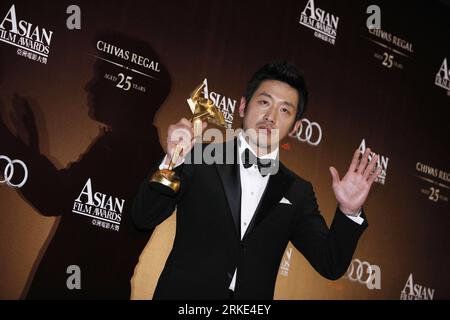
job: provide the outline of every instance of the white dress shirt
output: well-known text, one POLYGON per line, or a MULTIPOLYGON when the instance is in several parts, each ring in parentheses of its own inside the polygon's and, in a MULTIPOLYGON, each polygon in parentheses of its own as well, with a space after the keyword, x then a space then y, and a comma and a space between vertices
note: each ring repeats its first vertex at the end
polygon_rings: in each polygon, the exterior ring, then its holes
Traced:
MULTIPOLYGON (((256 164, 248 168, 245 168, 240 160, 240 170, 241 192, 241 239, 242 239, 246 231, 260 201, 269 179, 270 175, 262 176, 256 164)), ((238 138, 238 151, 239 159, 242 159, 242 153, 248 148, 256 157, 256 155, 251 146, 247 142, 241 133, 238 138)), ((275 150, 268 154, 258 157, 261 159, 268 159, 275 160, 278 154, 278 146, 275 150)), ((236 267, 229 289, 234 291, 237 274, 237 269, 236 267)))

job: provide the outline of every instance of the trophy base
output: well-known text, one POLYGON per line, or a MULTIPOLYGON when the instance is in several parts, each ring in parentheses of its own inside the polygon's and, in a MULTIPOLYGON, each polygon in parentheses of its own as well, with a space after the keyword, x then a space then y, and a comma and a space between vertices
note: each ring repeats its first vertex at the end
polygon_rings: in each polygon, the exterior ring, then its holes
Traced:
POLYGON ((163 193, 170 195, 175 195, 179 191, 180 187, 180 181, 173 170, 163 169, 155 172, 150 179, 150 183, 152 187, 163 193))

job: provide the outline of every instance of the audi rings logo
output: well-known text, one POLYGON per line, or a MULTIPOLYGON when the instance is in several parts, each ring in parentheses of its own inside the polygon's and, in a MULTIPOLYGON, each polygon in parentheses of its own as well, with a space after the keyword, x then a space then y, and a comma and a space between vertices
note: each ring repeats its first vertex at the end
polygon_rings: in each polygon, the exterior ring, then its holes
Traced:
POLYGON ((358 282, 367 286, 367 288, 371 290, 375 288, 377 289, 381 289, 381 274, 379 266, 375 265, 372 265, 366 261, 362 261, 358 259, 354 259, 351 263, 347 271, 346 277, 350 280, 354 282, 358 282))
POLYGON ((20 188, 26 183, 28 176, 28 170, 24 162, 20 160, 14 159, 16 160, 12 160, 8 157, 3 155, 0 155, 0 160, 5 160, 1 162, 6 161, 6 165, 3 172, 3 179, 0 179, 0 184, 6 183, 8 186, 16 188, 20 188), (13 183, 12 180, 15 172, 17 173, 14 168, 20 168, 20 166, 23 170, 23 177, 21 182, 19 183, 13 183))
POLYGON ((311 145, 316 146, 321 142, 322 136, 322 131, 320 125, 316 122, 312 122, 305 118, 301 120, 301 124, 299 128, 297 133, 295 135, 299 141, 304 142, 306 142, 311 145))

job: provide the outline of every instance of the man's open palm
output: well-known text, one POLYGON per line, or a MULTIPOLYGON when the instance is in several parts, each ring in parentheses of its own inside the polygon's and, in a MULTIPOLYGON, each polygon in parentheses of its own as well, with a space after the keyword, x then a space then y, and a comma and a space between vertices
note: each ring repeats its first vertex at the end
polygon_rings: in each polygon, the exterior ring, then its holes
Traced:
POLYGON ((330 167, 330 171, 332 176, 332 185, 334 193, 340 208, 343 213, 351 215, 358 213, 367 198, 372 185, 376 178, 381 172, 381 167, 379 167, 373 172, 379 158, 379 155, 374 156, 368 164, 368 158, 371 150, 368 147, 360 160, 360 151, 357 149, 354 154, 353 159, 347 172, 341 180, 337 171, 334 167, 330 167))

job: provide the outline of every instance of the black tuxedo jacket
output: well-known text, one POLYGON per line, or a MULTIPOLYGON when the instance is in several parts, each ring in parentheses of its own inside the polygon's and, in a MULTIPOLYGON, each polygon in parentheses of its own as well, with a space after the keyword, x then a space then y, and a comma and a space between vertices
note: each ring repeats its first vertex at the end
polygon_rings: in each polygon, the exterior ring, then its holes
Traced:
MULTIPOLYGON (((177 195, 172 197, 154 188, 148 183, 151 173, 142 184, 133 204, 132 216, 137 228, 152 229, 171 215, 176 207, 176 234, 172 250, 167 260, 154 294, 154 299, 224 299, 229 296, 228 289, 236 267, 238 268, 234 299, 272 299, 278 270, 285 248, 290 240, 321 275, 329 279, 338 279, 345 273, 350 263, 359 238, 367 225, 366 219, 363 212, 364 223, 360 225, 352 221, 338 209, 329 230, 319 211, 312 185, 292 172, 280 163, 278 172, 271 176, 251 222, 242 240, 240 236, 240 210, 241 192, 239 164, 192 164, 188 164, 192 158, 193 150, 184 164, 175 169, 181 179, 181 187, 177 195), (283 197, 293 204, 279 203, 283 197)), ((213 145, 222 150, 233 150, 236 155, 235 139, 227 143, 213 145)), ((197 144, 193 149, 201 147, 197 144)))

